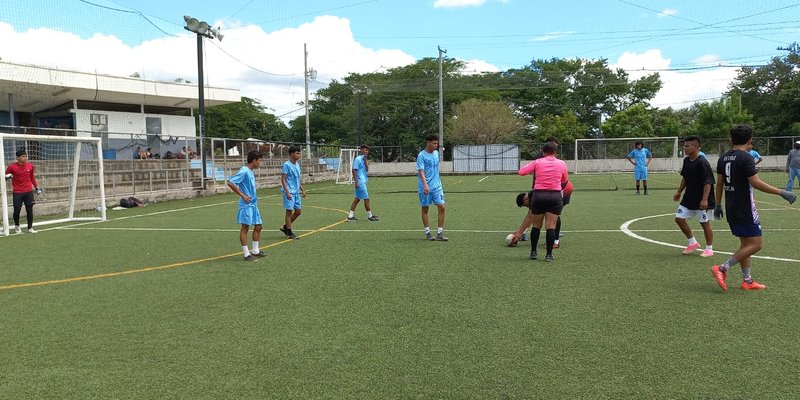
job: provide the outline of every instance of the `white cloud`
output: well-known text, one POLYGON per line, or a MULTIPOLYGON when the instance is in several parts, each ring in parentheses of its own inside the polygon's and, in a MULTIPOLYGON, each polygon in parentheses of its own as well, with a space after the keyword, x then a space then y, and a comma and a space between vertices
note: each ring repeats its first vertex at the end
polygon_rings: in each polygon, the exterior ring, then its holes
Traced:
POLYGON ((708 55, 703 55, 692 60, 692 63, 699 66, 703 66, 716 65, 721 63, 721 59, 718 55, 712 54, 706 54, 708 55))
POLYGON ((488 72, 500 72, 500 69, 496 66, 492 64, 486 62, 482 60, 464 60, 465 66, 460 72, 466 75, 477 74, 488 72))
POLYGON ((563 32, 549 32, 542 36, 539 36, 532 39, 533 41, 542 42, 551 40, 574 34, 576 32, 574 31, 565 31, 563 32))
MULTIPOLYGON (((285 120, 302 114, 303 110, 291 111, 300 108, 297 103, 304 100, 304 85, 303 44, 307 43, 309 55, 308 62, 318 73, 317 81, 310 84, 311 92, 326 85, 333 79, 340 79, 351 73, 368 73, 382 68, 391 68, 414 63, 415 57, 396 49, 373 49, 364 47, 353 38, 349 20, 330 16, 323 16, 296 27, 267 33, 257 26, 245 26, 223 30, 224 41, 205 40, 204 73, 207 85, 239 89, 243 96, 258 98, 264 105, 275 109, 278 115, 286 113, 285 120), (242 63, 270 73, 266 74, 251 69, 242 63), (221 49, 237 58, 240 63, 224 53, 221 49)), ((196 38, 190 33, 148 41, 132 47, 112 36, 98 34, 86 39, 81 38, 74 34, 45 29, 35 29, 17 33, 11 25, 0 22, 0 54, 5 61, 124 76, 138 72, 144 79, 171 81, 179 77, 197 83, 197 59, 196 38), (32 51, 32 49, 47 49, 47 51, 32 51)))
POLYGON ((674 16, 678 14, 678 10, 676 9, 671 8, 667 8, 658 13, 659 17, 663 17, 674 16))
POLYGON ((481 6, 486 3, 487 0, 435 0, 433 4, 433 8, 455 8, 477 6, 481 6))
MULTIPOLYGON (((683 71, 658 71, 663 84, 662 88, 651 102, 653 106, 661 108, 685 108, 690 106, 695 102, 710 101, 718 98, 726 91, 736 75, 736 68, 723 68, 718 69, 683 71)), ((610 65, 611 69, 621 68, 627 71, 631 81, 653 73, 653 70, 662 70, 670 68, 671 60, 663 56, 660 50, 652 49, 642 53, 625 53, 614 63, 610 65)), ((704 56, 697 59, 709 59, 714 56, 704 56)))

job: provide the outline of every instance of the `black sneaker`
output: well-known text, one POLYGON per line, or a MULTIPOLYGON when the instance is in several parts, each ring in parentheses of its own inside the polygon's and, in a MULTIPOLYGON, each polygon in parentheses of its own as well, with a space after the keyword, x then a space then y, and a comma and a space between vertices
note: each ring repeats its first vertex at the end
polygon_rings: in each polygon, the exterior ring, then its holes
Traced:
POLYGON ((548 262, 553 262, 554 260, 554 256, 551 254, 547 254, 545 257, 545 261, 548 262))
POLYGON ((244 257, 244 261, 251 262, 255 262, 259 259, 252 254, 248 255, 249 256, 244 257))
POLYGON ((293 233, 290 233, 287 237, 289 239, 298 240, 301 238, 293 233))
POLYGON ((251 256, 256 256, 254 257, 260 258, 267 257, 267 254, 265 252, 261 251, 257 253, 251 253, 251 256))
POLYGON ((644 195, 649 195, 647 191, 646 192, 645 190, 644 195))
POLYGON ((291 235, 290 234, 289 228, 288 230, 285 226, 285 225, 278 229, 287 236, 291 235))
POLYGON ((379 221, 379 219, 376 215, 372 215, 374 216, 368 217, 368 221, 370 221, 374 222, 379 221))
POLYGON ((427 233, 426 234, 426 239, 429 241, 433 241, 437 239, 429 232, 427 233))
POLYGON ((538 254, 536 250, 532 250, 529 258, 532 260, 537 260, 538 256, 538 254))
POLYGON ((347 218, 347 222, 353 222, 357 221, 357 219, 354 215, 353 217, 349 217, 347 218))

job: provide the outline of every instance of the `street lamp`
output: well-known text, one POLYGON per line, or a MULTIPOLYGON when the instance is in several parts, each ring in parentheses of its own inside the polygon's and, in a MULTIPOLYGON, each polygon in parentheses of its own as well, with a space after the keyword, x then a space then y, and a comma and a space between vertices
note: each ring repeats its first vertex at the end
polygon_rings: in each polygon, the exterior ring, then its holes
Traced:
POLYGON ((310 138, 310 128, 309 105, 309 80, 315 80, 317 77, 317 71, 313 69, 309 69, 307 61, 308 55, 306 44, 304 44, 304 68, 305 90, 305 120, 306 142, 306 150, 307 158, 311 159, 310 138))
POLYGON ((369 95, 373 92, 371 89, 365 86, 352 86, 352 93, 357 96, 357 141, 356 145, 359 146, 362 144, 362 124, 361 120, 362 104, 362 95, 365 94, 369 95))
POLYGON ((184 18, 186 24, 185 29, 196 34, 197 40, 198 78, 199 124, 200 150, 202 166, 202 172, 203 188, 205 189, 206 180, 208 176, 207 172, 206 157, 206 152, 204 147, 205 127, 204 85, 203 60, 203 36, 212 39, 216 38, 221 41, 223 37, 219 27, 211 29, 208 23, 186 15, 184 18))

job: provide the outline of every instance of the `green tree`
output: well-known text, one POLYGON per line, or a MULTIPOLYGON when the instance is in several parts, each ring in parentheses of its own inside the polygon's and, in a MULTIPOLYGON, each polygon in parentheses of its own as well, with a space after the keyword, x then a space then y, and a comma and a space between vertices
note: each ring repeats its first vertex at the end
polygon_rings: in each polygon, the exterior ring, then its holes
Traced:
POLYGON ((733 125, 741 123, 752 124, 753 120, 752 116, 746 113, 740 112, 737 105, 729 99, 725 98, 707 103, 700 103, 695 105, 698 111, 697 117, 692 127, 693 133, 703 137, 727 137, 733 125))
POLYGON ((453 143, 462 144, 485 144, 512 143, 516 141, 515 136, 520 133, 524 125, 523 121, 515 115, 507 103, 500 101, 490 101, 475 99, 468 99, 453 106, 452 116, 447 121, 447 133, 453 143))
POLYGON ((653 124, 653 115, 644 104, 638 103, 609 117, 602 125, 603 136, 609 138, 640 137, 652 137, 657 135, 653 124))
POLYGON ((583 138, 588 126, 578 120, 577 116, 573 112, 569 111, 561 115, 544 115, 538 118, 534 122, 534 138, 532 142, 536 144, 542 143, 549 137, 557 137, 561 143, 570 143, 577 139, 583 138))
POLYGON ((274 115, 265 112, 265 108, 259 100, 243 97, 240 102, 209 107, 206 110, 206 135, 210 137, 233 138, 239 139, 254 138, 264 140, 278 141, 286 137, 288 132, 286 125, 274 115))

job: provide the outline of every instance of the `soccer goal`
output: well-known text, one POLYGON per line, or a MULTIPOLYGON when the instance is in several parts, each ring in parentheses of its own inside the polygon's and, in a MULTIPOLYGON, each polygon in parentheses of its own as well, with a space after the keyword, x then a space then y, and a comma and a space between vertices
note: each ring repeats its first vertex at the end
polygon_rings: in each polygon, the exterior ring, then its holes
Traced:
MULTIPOLYGON (((42 193, 35 196, 34 221, 35 226, 73 221, 101 221, 106 219, 104 176, 101 142, 101 138, 11 134, 0 133, 0 159, 4 168, 17 161, 16 152, 24 149, 28 156, 28 161, 35 167, 34 176, 42 193)), ((12 222, 12 194, 13 180, 3 178, 0 182, 0 189, 3 211, 3 236, 9 235, 12 222)), ((24 208, 19 222, 22 227, 26 224, 24 208)))
POLYGON ((652 153, 652 159, 648 167, 648 172, 679 172, 681 167, 681 160, 679 156, 679 141, 677 137, 650 137, 646 138, 615 138, 593 139, 576 139, 574 149, 574 173, 592 173, 629 172, 633 170, 633 165, 627 160, 627 156, 635 147, 635 142, 641 140, 646 148, 652 153))
POLYGON ((341 149, 337 170, 336 179, 336 184, 353 184, 352 172, 354 159, 358 156, 359 150, 357 149, 341 149))

